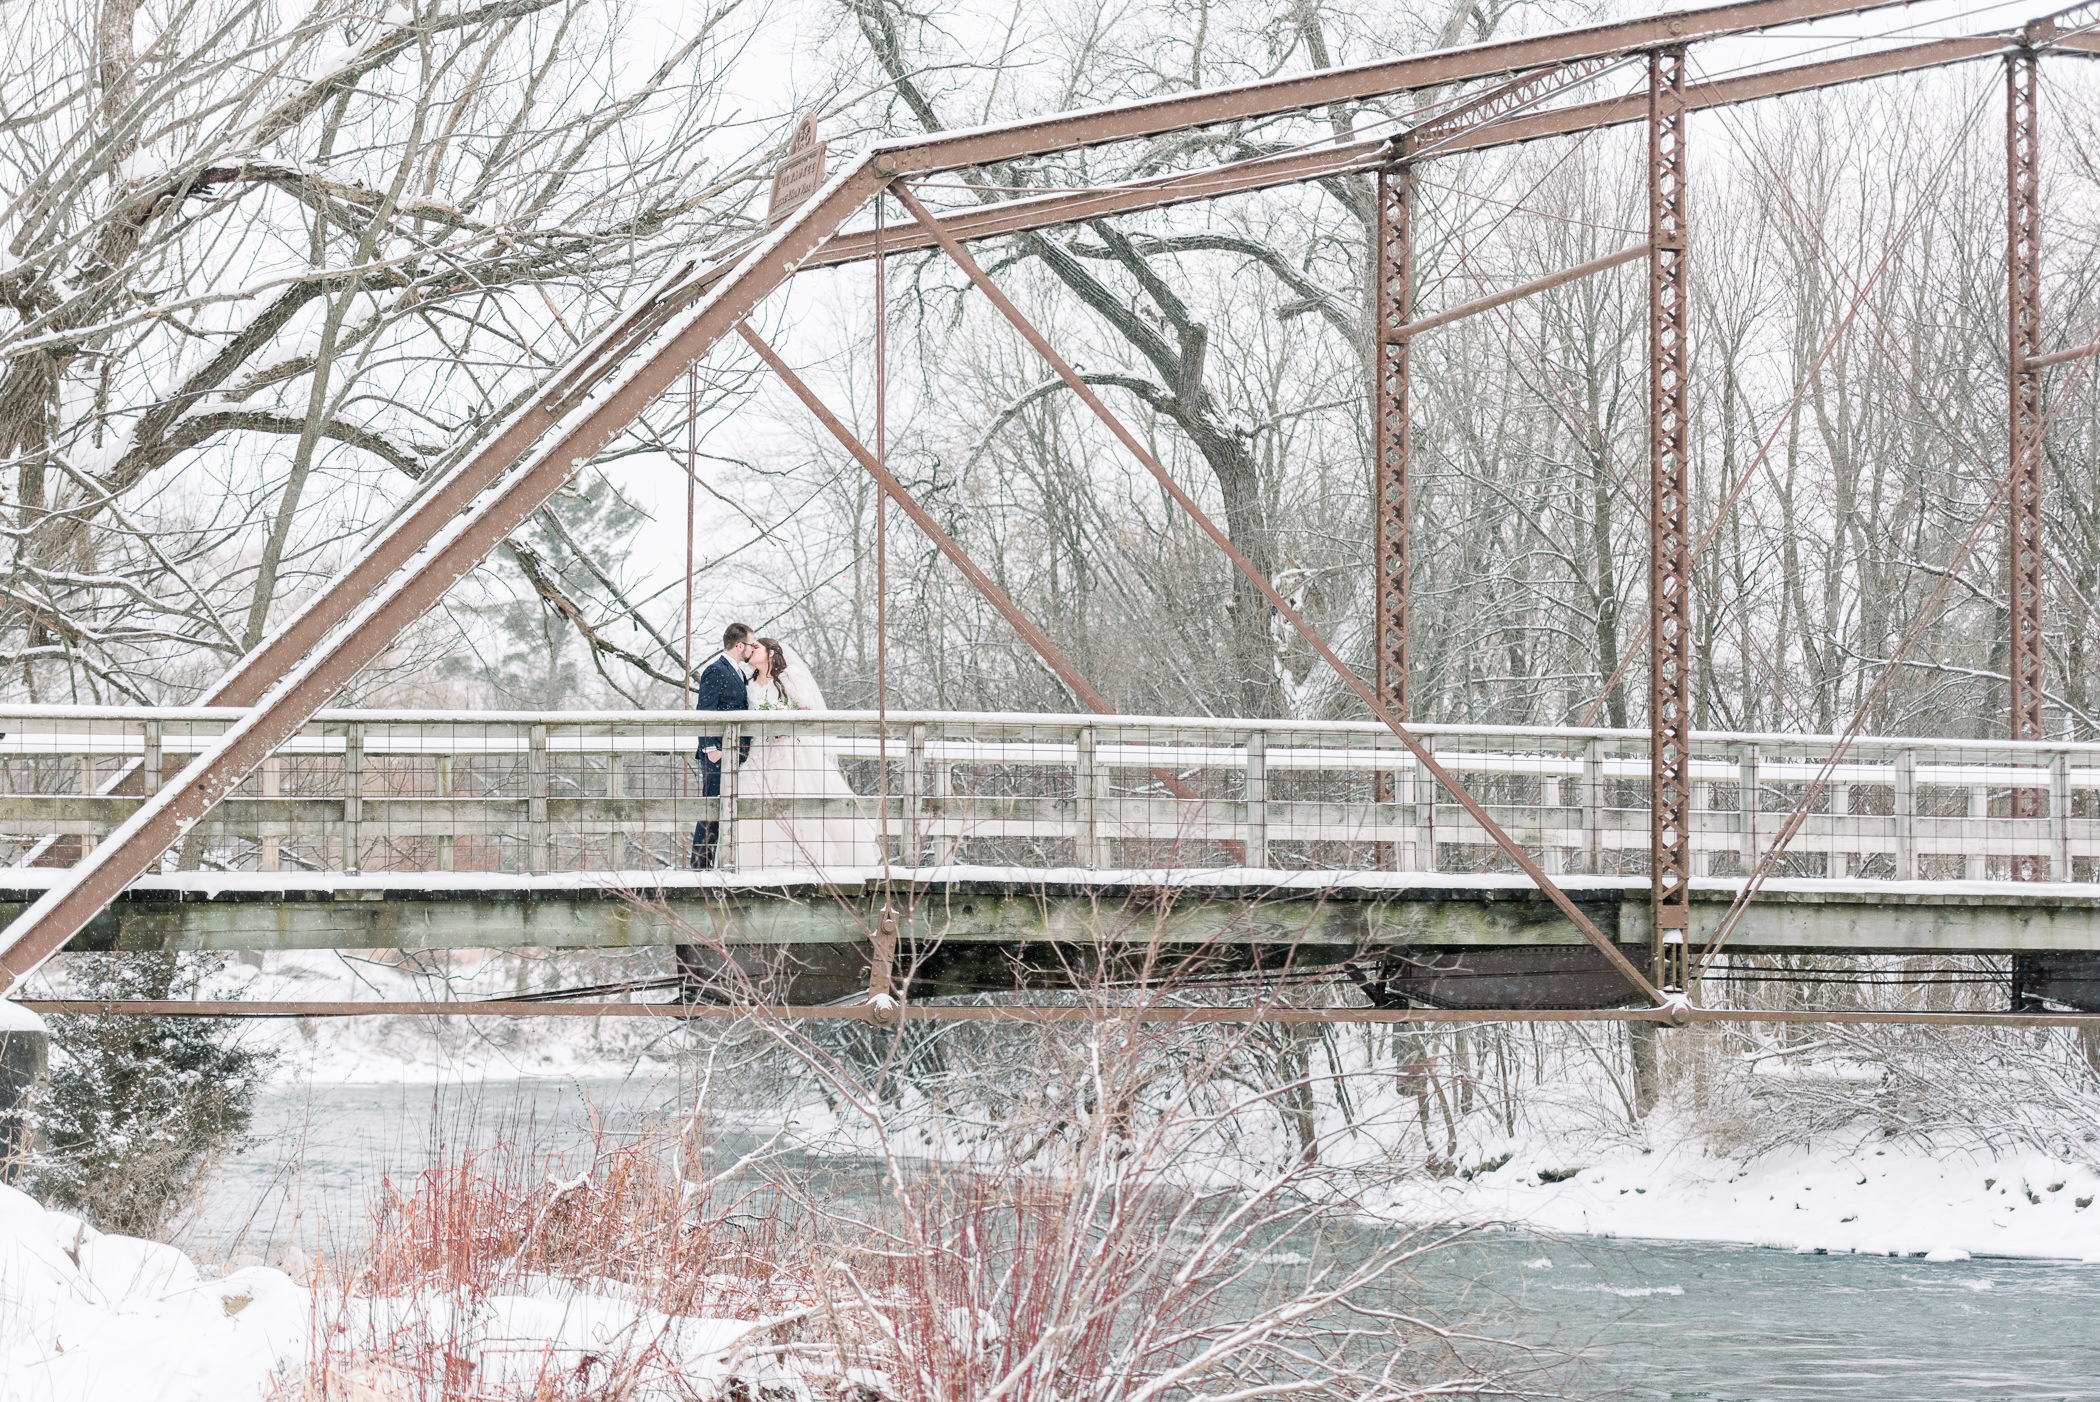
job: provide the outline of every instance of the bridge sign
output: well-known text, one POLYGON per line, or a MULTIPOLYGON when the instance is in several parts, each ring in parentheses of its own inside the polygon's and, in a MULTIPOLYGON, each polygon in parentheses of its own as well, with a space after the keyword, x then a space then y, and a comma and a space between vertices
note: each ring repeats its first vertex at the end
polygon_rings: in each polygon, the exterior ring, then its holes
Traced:
POLYGON ((816 115, 804 114, 798 123, 787 152, 775 170, 767 218, 769 223, 778 221, 804 202, 821 187, 826 177, 826 143, 818 138, 816 115))

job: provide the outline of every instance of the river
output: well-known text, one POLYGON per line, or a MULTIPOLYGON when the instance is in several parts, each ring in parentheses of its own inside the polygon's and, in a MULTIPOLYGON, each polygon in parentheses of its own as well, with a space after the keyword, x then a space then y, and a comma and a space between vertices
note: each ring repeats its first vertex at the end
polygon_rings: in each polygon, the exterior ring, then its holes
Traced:
MULTIPOLYGON (((1444 1252, 1422 1282, 1433 1294, 1491 1303, 1488 1322, 1511 1336, 1583 1356, 1577 1394, 1740 1402, 1853 1399, 1863 1402, 2100 1401, 2100 1265, 2007 1260, 1930 1263, 1917 1259, 1811 1255, 1714 1244, 1536 1237, 1507 1233, 1473 1239, 1444 1252)), ((646 1113, 670 1092, 664 1082, 519 1080, 473 1086, 347 1085, 272 1089, 259 1107, 256 1143, 221 1168, 183 1242, 201 1258, 261 1249, 270 1240, 350 1241, 360 1228, 370 1193, 384 1174, 412 1175, 434 1156, 506 1135, 552 1151, 584 1147, 593 1115, 607 1123, 646 1113)))

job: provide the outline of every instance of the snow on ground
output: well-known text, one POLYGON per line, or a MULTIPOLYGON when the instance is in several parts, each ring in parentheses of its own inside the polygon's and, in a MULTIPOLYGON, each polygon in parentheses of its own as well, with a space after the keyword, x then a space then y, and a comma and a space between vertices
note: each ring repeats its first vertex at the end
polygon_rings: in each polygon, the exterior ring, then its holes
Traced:
POLYGON ((750 1393, 807 1395, 770 1352, 745 1348, 779 1322, 672 1316, 626 1301, 614 1287, 592 1292, 560 1281, 533 1282, 530 1293, 365 1299, 308 1290, 281 1271, 258 1266, 206 1273, 175 1247, 96 1232, 74 1217, 44 1210, 19 1191, 0 1186, 0 1397, 10 1402, 215 1402, 313 1395, 303 1386, 325 1367, 333 1396, 393 1397, 425 1353, 441 1357, 444 1376, 469 1375, 489 1395, 533 1396, 547 1379, 589 1383, 617 1369, 636 1400, 692 1396, 737 1377, 750 1393))
POLYGON ((309 1295, 281 1272, 252 1267, 206 1282, 190 1259, 175 1248, 123 1237, 103 1236, 65 1214, 45 1212, 25 1194, 0 1186, 0 1394, 14 1402, 63 1402, 102 1398, 173 1402, 263 1395, 266 1384, 304 1361, 312 1313, 309 1295))
POLYGON ((1965 1150, 1938 1150, 1872 1132, 1808 1149, 1781 1149, 1748 1161, 1709 1155, 1695 1139, 1654 1136, 1651 1149, 1623 1143, 1586 1152, 1518 1144, 1507 1163, 1464 1179, 1407 1182, 1382 1204, 1392 1215, 1508 1222, 1558 1234, 1746 1244, 1791 1251, 1917 1256, 1932 1260, 2022 1257, 2100 1261, 2100 1170, 2038 1154, 1997 1159, 1965 1150))

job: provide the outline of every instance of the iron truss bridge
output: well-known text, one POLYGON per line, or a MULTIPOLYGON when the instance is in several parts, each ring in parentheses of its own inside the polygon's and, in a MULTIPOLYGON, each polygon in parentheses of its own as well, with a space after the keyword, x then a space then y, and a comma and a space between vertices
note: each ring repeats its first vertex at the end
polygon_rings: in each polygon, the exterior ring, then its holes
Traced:
MULTIPOLYGON (((1171 1020, 1701 1015, 1690 998, 1657 1007, 1495 843, 1482 817, 1515 841, 1628 963, 1645 967, 1658 944, 1681 947, 1686 969, 1737 968, 1771 955, 1984 955, 2004 969, 2012 998, 1991 1020, 2052 1020, 2100 1003, 2100 744, 1696 733, 1691 746, 1692 921, 1683 935, 1655 929, 1648 867, 1653 817, 1645 730, 1419 726, 1412 733, 1484 812, 1469 811, 1385 725, 1107 716, 866 713, 476 713, 321 711, 86 928, 73 947, 122 951, 676 947, 689 984, 758 986, 805 1015, 868 1017, 870 979, 920 999, 1136 982, 1167 953, 1187 988, 1283 991, 1298 980, 1344 985, 1343 1007, 1153 1007, 1171 1020), (691 757, 703 731, 752 756, 707 797, 691 757), (693 871, 694 830, 718 824, 714 869, 693 871)), ((237 710, 12 707, 0 712, 0 917, 13 919, 117 831, 171 775, 209 752, 242 716, 237 710)), ((705 999, 668 1005, 604 1001, 427 1005, 424 1010, 664 1016, 721 1014, 705 999)), ((903 1016, 976 1016, 985 1011, 907 1003, 903 1016)), ((1089 1016, 1076 1004, 999 1015, 1089 1016)))
MULTIPOLYGON (((1151 949, 1195 950, 1266 991, 1316 959, 1355 983, 1358 1007, 1159 1007, 1144 1015, 1179 1018, 1613 1016, 1679 1023, 1733 1015, 1700 1003, 1701 984, 1757 951, 1938 953, 2002 961, 2014 1020, 2076 1020, 2092 996, 2095 753, 2051 742, 2042 640, 2049 420, 2100 360, 2100 346, 2043 339, 2043 68, 2100 58, 2100 0, 1997 31, 1922 39, 1900 28, 1847 54, 1698 76, 1696 45, 1898 8, 1900 0, 1739 0, 867 146, 752 238, 679 261, 410 500, 318 591, 208 689, 199 711, 12 710, 3 744, 16 916, 0 935, 0 997, 76 939, 126 947, 666 943, 684 950, 689 987, 749 975, 811 1017, 1129 1016, 1095 1003, 992 1009, 902 1002, 895 996, 1149 978, 1151 949), (2007 472, 1839 737, 1704 735, 1692 730, 1694 564, 1722 520, 1695 521, 1690 483, 1690 140, 1696 113, 1970 63, 2002 71, 2006 128, 2007 472), (685 766, 692 716, 511 716, 328 712, 329 703, 643 413, 724 344, 757 357, 1034 651, 1092 717, 913 715, 725 718, 794 763, 756 764, 712 797, 685 766), (1104 696, 889 470, 882 431, 866 444, 759 334, 752 319, 801 270, 868 262, 875 324, 886 325, 885 255, 944 256, 1372 718, 1366 727, 1116 718, 1104 696), (1375 192, 1370 668, 1351 668, 1054 345, 968 246, 1007 235, 1336 178, 1375 192), (1460 319, 1635 262, 1647 271, 1648 581, 1646 731, 1451 730, 1409 724, 1412 343, 1460 319), (1412 214, 1416 176, 1442 158, 1619 127, 1642 133, 1648 227, 1621 251, 1453 306, 1414 305, 1412 214), (2004 532, 2008 742, 1868 739, 1865 720, 1985 537, 2004 532), (1082 149, 1324 111, 1355 124, 1243 160, 1105 185, 957 201, 943 175, 994 170, 1082 149), (693 825, 720 825, 712 869, 692 872, 693 825)), ((604 1003, 592 1015, 702 1015, 694 996, 669 1005, 604 1003)), ((1720 510, 1752 487, 1759 454, 1720 510)))

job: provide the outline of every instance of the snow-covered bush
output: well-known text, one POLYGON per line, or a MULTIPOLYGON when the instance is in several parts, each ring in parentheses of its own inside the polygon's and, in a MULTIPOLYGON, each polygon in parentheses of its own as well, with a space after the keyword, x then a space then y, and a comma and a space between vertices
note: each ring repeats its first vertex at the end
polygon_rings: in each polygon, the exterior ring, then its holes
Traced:
MULTIPOLYGON (((49 1019, 52 1047, 50 1082, 35 1106, 39 1140, 27 1186, 46 1206, 77 1213, 103 1230, 134 1236, 154 1237, 189 1203, 210 1167, 239 1144, 251 1121, 255 1097, 267 1077, 273 1055, 244 1039, 237 1021, 188 1017, 56 1016, 49 1019)), ((210 955, 155 953, 67 955, 64 976, 70 997, 116 1000, 163 1000, 193 996, 219 963, 210 955)))

